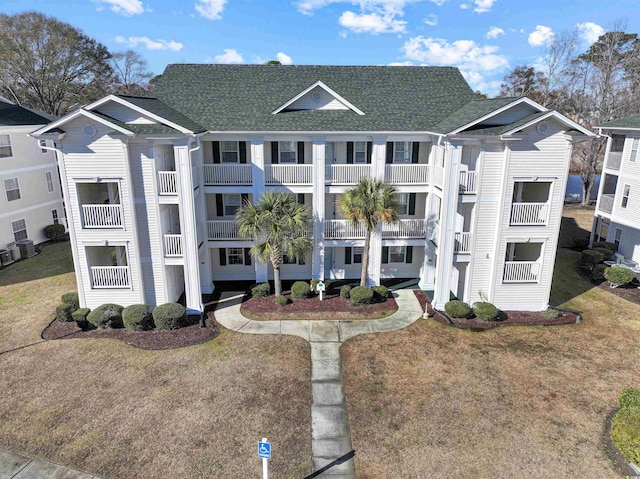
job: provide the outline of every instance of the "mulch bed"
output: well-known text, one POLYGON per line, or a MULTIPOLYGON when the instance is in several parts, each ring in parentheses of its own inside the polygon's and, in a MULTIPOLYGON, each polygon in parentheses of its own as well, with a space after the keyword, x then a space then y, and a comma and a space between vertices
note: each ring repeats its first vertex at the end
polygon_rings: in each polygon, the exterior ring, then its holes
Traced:
POLYGON ((46 340, 96 338, 116 339, 134 347, 147 350, 159 350, 172 349, 204 343, 219 335, 219 327, 213 319, 206 319, 206 328, 202 328, 197 324, 187 326, 176 330, 168 331, 153 330, 145 331, 133 331, 125 329, 98 329, 85 331, 80 329, 74 321, 68 322, 61 322, 54 320, 41 334, 42 339, 46 340))
POLYGON ((432 307, 431 303, 428 298, 427 294, 423 291, 418 289, 413 289, 414 293, 416 297, 419 302, 423 312, 426 312, 431 318, 435 312, 432 307))
POLYGON ((610 435, 611 425, 613 418, 618 411, 617 409, 612 411, 607 415, 603 435, 603 442, 606 444, 608 456, 614 467, 622 476, 631 478, 634 477, 638 477, 628 463, 618 448, 614 445, 610 435))
POLYGON ((433 318, 441 323, 462 329, 466 329, 476 331, 484 331, 500 327, 509 326, 550 326, 572 324, 579 322, 577 313, 567 312, 560 312, 559 318, 546 318, 542 312, 503 311, 503 318, 496 321, 487 321, 476 318, 471 319, 459 318, 450 318, 453 324, 448 323, 446 316, 439 311, 435 311, 433 318))
POLYGON ((284 291, 283 295, 291 302, 282 308, 274 303, 274 295, 263 298, 251 298, 247 294, 241 307, 241 313, 248 318, 254 320, 350 320, 375 319, 388 316, 398 310, 397 303, 393 298, 389 298, 384 302, 355 307, 351 306, 348 299, 343 299, 336 293, 324 294, 323 301, 320 301, 319 297, 314 297, 303 300, 296 300, 292 299, 289 291, 284 291))
POLYGON ((608 281, 599 282, 592 280, 587 272, 578 266, 576 266, 575 270, 579 274, 587 281, 594 285, 594 286, 627 300, 640 305, 640 284, 636 279, 628 285, 614 288, 610 288, 608 281))

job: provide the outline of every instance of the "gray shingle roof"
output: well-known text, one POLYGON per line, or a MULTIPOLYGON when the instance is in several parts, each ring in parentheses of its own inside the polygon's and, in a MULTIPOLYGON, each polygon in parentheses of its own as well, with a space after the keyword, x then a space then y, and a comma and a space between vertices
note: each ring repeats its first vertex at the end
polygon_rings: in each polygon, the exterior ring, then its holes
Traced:
MULTIPOLYGON (((97 111, 91 111, 91 113, 115 125, 132 132, 132 133, 149 134, 173 134, 180 133, 179 131, 169 126, 158 124, 128 124, 97 111)), ((112 133, 121 133, 115 131, 112 133)))
POLYGON ((607 128, 635 128, 640 129, 640 114, 634 115, 619 119, 608 122, 602 125, 598 125, 598 127, 607 128))
POLYGON ((476 97, 457 68, 447 67, 313 66, 251 65, 204 65, 170 64, 154 86, 154 93, 164 103, 211 131, 434 131, 439 123, 476 97), (365 113, 361 116, 350 110, 308 110, 283 112, 273 116, 272 112, 319 80, 365 113))
POLYGON ((205 131, 205 129, 198 123, 189 118, 182 113, 169 106, 165 103, 155 98, 119 95, 117 96, 147 111, 155 114, 171 122, 179 125, 195 133, 205 131))
POLYGON ((474 99, 463 105, 457 110, 447 117, 442 120, 436 127, 436 131, 440 133, 448 133, 476 120, 518 99, 514 97, 503 97, 505 98, 485 99, 474 99))
POLYGON ((548 109, 547 111, 543 111, 532 114, 514 122, 506 125, 490 126, 474 128, 464 131, 464 134, 491 135, 500 135, 509 131, 517 129, 519 127, 523 126, 532 121, 549 113, 548 109))
POLYGON ((34 112, 21 106, 0 101, 0 125, 5 126, 17 126, 38 125, 42 125, 50 123, 51 119, 34 112))

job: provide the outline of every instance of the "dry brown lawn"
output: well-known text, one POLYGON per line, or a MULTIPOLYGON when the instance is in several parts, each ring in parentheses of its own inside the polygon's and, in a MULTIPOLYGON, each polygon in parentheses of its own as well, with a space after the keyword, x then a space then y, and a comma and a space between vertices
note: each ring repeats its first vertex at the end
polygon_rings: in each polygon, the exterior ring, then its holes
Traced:
POLYGON ((13 350, 0 355, 0 447, 25 452, 96 474, 103 478, 224 478, 259 477, 262 465, 256 454, 258 440, 266 436, 272 441, 274 454, 270 469, 276 478, 299 478, 311 472, 310 421, 310 366, 308 346, 303 340, 291 337, 243 335, 225 331, 216 339, 201 345, 166 351, 147 351, 134 348, 115 340, 81 339, 40 342, 40 333, 50 320, 50 316, 61 294, 75 289, 74 276, 59 258, 69 260, 68 243, 45 248, 42 255, 0 272, 0 351, 13 350))
MULTIPOLYGON (((477 333, 451 328, 431 320, 421 320, 405 330, 388 334, 359 336, 342 347, 347 399, 358 478, 495 478, 518 477, 553 478, 620 478, 606 453, 606 417, 616 406, 621 388, 640 385, 640 310, 638 306, 592 286, 574 273, 573 264, 579 253, 560 248, 557 263, 551 302, 584 310, 584 322, 578 325, 547 327, 512 327, 477 333)), ((590 230, 592 210, 571 209, 565 212, 565 224, 574 229, 590 230)))

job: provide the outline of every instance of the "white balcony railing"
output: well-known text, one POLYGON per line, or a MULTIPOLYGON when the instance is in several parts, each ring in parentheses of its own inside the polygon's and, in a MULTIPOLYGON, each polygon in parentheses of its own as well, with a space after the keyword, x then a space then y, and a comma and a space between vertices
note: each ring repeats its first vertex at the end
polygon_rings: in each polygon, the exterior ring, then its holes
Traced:
POLYGON ((615 194, 602 194, 600 197, 598 209, 604 212, 608 213, 612 213, 613 208, 614 204, 615 194))
MULTIPOLYGON (((425 226, 424 219, 401 219, 398 223, 392 224, 384 224, 382 228, 382 238, 387 239, 425 238, 425 226)), ((347 220, 327 220, 324 224, 324 233, 325 239, 364 239, 366 236, 366 229, 362 223, 357 225, 347 220)))
POLYGON ((456 232, 454 240, 454 252, 460 254, 466 254, 470 253, 471 249, 471 232, 456 232))
POLYGON ((83 228, 108 228, 123 227, 123 219, 122 209, 120 204, 106 204, 93 205, 90 204, 86 205, 82 205, 83 219, 83 228))
POLYGON ((208 240, 232 240, 239 239, 237 224, 234 220, 211 220, 207 222, 208 240))
POLYGON ((548 220, 549 211, 549 207, 548 203, 512 203, 510 225, 546 225, 548 220))
POLYGON ((312 184, 313 180, 312 165, 287 165, 277 164, 275 165, 265 165, 265 183, 269 185, 278 184, 312 184))
POLYGON ((331 184, 338 185, 346 185, 357 184, 362 177, 371 176, 371 164, 332 164, 327 166, 327 179, 331 184))
POLYGON ((246 164, 204 164, 203 169, 204 181, 205 185, 248 185, 252 183, 252 165, 246 164))
POLYGON ((382 229, 382 236, 384 239, 401 238, 425 238, 425 223, 424 219, 401 219, 398 223, 383 224, 382 229))
POLYGON ((182 236, 179 234, 164 234, 164 249, 166 257, 183 257, 182 240, 182 236))
POLYGON ((609 152, 608 157, 606 163, 606 168, 614 170, 620 170, 621 163, 622 159, 622 152, 609 152))
POLYGON ((425 164, 387 164, 385 167, 385 181, 392 184, 424 184, 428 183, 429 173, 429 165, 425 164))
POLYGON ((504 271, 503 282, 537 282, 540 268, 540 263, 537 261, 506 261, 504 271))
POLYGON ((90 269, 91 272, 92 288, 123 288, 130 287, 130 283, 129 266, 92 266, 90 269))
POLYGON ((460 180, 459 189, 460 193, 473 194, 477 192, 477 171, 460 171, 460 180))
POLYGON ((353 223, 347 220, 328 220, 324 222, 324 235, 325 239, 364 239, 366 234, 366 229, 363 224, 354 225, 353 223))
POLYGON ((442 188, 444 183, 444 168, 439 166, 436 166, 434 170, 434 184, 439 187, 442 188))
POLYGON ((177 175, 175 171, 158 171, 158 191, 160 195, 176 195, 178 191, 177 188, 177 175))

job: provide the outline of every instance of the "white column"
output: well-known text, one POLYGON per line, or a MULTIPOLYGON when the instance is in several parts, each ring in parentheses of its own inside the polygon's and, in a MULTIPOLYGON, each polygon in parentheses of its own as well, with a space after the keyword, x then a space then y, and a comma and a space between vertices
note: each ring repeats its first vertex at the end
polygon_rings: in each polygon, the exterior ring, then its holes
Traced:
POLYGON ((313 178, 312 218, 313 230, 313 247, 312 270, 312 279, 317 279, 324 280, 324 259, 325 255, 324 238, 325 204, 325 141, 324 139, 314 139, 312 146, 313 178))
POLYGON ((186 303, 188 314, 200 314, 203 310, 201 295, 199 260, 196 223, 196 211, 194 195, 194 184, 192 176, 191 159, 189 155, 189 147, 187 142, 186 144, 174 144, 174 152, 179 188, 179 200, 181 231, 183 243, 185 291, 186 303))
MULTIPOLYGON (((252 183, 252 194, 254 204, 261 197, 265 190, 265 174, 264 151, 264 140, 261 138, 251 139, 251 147, 252 183)), ((257 261, 254 261, 255 266, 256 280, 257 283, 263 283, 268 281, 268 264, 257 261)))
MULTIPOLYGON (((369 254, 368 275, 367 284, 371 286, 380 284, 381 273, 382 245, 382 225, 378 225, 372 236, 370 245, 369 254)), ((373 144, 371 174, 374 179, 384 181, 386 153, 386 138, 373 138, 373 144)))
POLYGON ((215 288, 212 277, 211 251, 207 246, 208 237, 207 234, 207 213, 206 196, 204 192, 204 180, 203 169, 204 157, 202 143, 198 148, 191 151, 193 179, 193 188, 198 187, 197 193, 195 197, 195 211, 196 223, 197 245, 204 245, 198 249, 200 276, 200 282, 201 294, 211 294, 215 288))
POLYGON ((436 248, 431 240, 432 238, 433 220, 434 216, 432 202, 433 204, 433 196, 430 192, 426 197, 425 206, 425 241, 423 263, 420 272, 420 280, 418 286, 422 289, 432 290, 434 288, 435 276, 435 260, 436 248))
POLYGON ((454 241, 456 222, 457 206, 459 190, 459 176, 462 148, 462 144, 448 144, 445 150, 445 166, 443 188, 442 211, 440 222, 440 232, 438 240, 438 251, 434 297, 434 307, 441 310, 449 300, 450 296, 454 251, 454 241))

